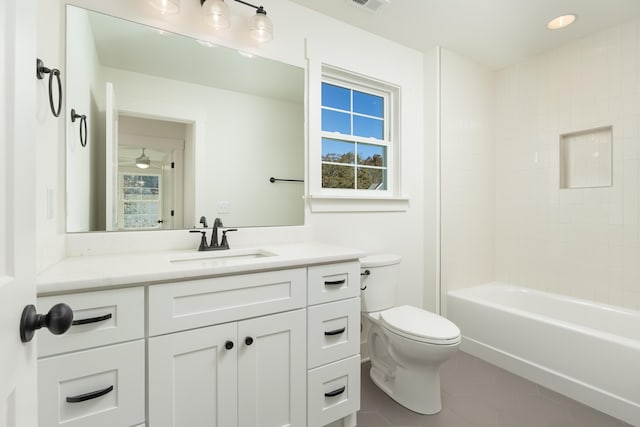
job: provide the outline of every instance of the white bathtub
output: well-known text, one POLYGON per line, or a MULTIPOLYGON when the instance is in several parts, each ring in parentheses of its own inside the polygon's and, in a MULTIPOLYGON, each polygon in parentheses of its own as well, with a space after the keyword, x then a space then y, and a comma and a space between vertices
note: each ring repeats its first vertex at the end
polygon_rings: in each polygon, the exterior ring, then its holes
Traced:
POLYGON ((481 286, 448 292, 447 315, 462 331, 462 350, 636 426, 640 426, 640 312, 524 288, 494 283, 481 286))

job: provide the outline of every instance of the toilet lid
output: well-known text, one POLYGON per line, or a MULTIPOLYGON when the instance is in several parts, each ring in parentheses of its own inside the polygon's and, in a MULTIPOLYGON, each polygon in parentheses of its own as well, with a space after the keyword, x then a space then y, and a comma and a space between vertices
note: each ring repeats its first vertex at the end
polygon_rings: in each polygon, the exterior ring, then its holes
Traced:
POLYGON ((383 311, 380 315, 382 325, 392 332, 414 340, 436 344, 452 344, 460 341, 460 330, 454 323, 443 317, 416 307, 408 306, 399 306, 383 311))

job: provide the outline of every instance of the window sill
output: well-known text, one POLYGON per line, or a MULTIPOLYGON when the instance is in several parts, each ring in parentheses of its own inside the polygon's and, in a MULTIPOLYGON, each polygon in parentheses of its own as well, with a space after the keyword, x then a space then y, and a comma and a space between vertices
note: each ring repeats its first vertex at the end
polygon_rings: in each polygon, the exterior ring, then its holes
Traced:
POLYGON ((311 212, 399 212, 408 210, 409 204, 409 196, 373 197, 362 197, 326 195, 310 195, 308 198, 311 212))

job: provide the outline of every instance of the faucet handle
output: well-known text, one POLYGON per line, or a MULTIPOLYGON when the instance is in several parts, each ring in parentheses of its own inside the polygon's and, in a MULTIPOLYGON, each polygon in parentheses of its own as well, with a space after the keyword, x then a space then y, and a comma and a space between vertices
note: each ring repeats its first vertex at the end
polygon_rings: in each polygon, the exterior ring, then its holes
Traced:
POLYGON ((229 249, 228 239, 227 238, 226 234, 227 232, 238 231, 238 229, 237 228, 233 228, 231 229, 227 229, 223 230, 222 235, 222 240, 220 246, 229 249))
POLYGON ((205 216, 201 216, 199 222, 199 223, 203 225, 203 228, 208 228, 207 220, 205 216))
POLYGON ((202 251, 206 250, 207 244, 206 236, 206 232, 205 231, 197 230, 189 230, 190 233, 201 233, 201 240, 200 245, 198 249, 198 251, 202 251))

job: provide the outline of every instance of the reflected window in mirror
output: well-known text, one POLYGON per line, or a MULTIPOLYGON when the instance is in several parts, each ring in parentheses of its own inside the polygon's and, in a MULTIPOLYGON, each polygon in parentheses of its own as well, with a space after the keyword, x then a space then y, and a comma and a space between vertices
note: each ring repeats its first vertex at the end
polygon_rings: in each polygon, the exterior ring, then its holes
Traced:
POLYGON ((161 214, 162 208, 161 185, 161 174, 136 174, 122 173, 120 176, 120 202, 119 217, 118 221, 123 229, 128 230, 151 229, 160 228, 162 223, 161 214))

